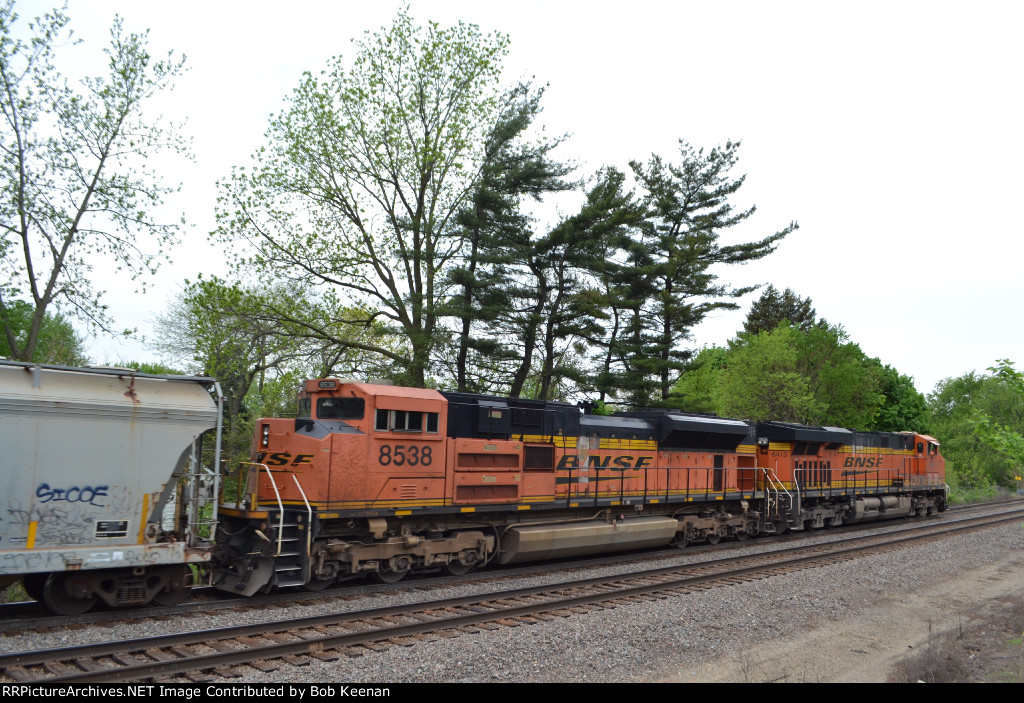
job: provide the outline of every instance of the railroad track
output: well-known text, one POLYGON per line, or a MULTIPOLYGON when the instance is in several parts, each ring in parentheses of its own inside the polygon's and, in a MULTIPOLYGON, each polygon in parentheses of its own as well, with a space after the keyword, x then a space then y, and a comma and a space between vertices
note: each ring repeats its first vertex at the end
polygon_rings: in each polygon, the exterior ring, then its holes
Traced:
MULTIPOLYGON (((561 571, 567 568, 587 568, 614 565, 642 559, 648 561, 746 548, 760 542, 747 540, 715 545, 691 545, 683 550, 673 549, 653 550, 641 554, 625 553, 554 563, 492 568, 465 576, 443 576, 421 575, 396 584, 380 584, 357 578, 355 584, 338 586, 319 592, 291 590, 245 598, 238 597, 207 587, 197 588, 193 597, 188 602, 174 606, 152 606, 140 608, 96 611, 76 616, 55 616, 47 613, 41 605, 31 602, 0 604, 0 634, 51 629, 59 627, 144 620, 158 617, 226 610, 236 608, 257 609, 299 603, 360 597, 376 593, 390 593, 410 589, 432 589, 459 583, 499 580, 561 571)), ((947 511, 944 516, 969 513, 996 508, 1010 508, 1024 503, 1020 499, 958 506, 947 511)), ((906 528, 907 522, 867 522, 841 528, 842 534, 881 528, 892 528, 895 533, 906 528)), ((821 536, 822 530, 796 532, 769 538, 773 543, 785 544, 821 536)), ((943 520, 942 516, 933 516, 926 520, 943 520)), ((916 527, 921 525, 920 518, 911 523, 916 527)))
POLYGON ((910 528, 895 539, 892 534, 852 537, 824 544, 791 547, 752 555, 722 558, 686 566, 674 566, 589 579, 292 620, 254 624, 219 629, 0 656, 5 680, 20 683, 36 683, 162 680, 181 675, 203 678, 239 676, 233 667, 248 666, 265 671, 280 667, 280 663, 301 664, 304 658, 333 659, 383 647, 413 645, 420 641, 484 629, 519 626, 627 603, 637 599, 664 598, 714 586, 762 578, 785 571, 849 559, 860 554, 1020 520, 1024 515, 1022 508, 995 516, 984 516, 910 528))

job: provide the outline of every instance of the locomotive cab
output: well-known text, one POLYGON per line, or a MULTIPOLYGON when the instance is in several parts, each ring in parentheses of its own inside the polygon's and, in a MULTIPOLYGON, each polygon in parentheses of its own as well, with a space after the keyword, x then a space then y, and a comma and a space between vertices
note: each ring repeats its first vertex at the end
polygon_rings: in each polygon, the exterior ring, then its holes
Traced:
POLYGON ((299 396, 299 417, 259 419, 254 430, 254 459, 249 465, 246 498, 222 507, 224 555, 214 584, 223 589, 248 595, 270 587, 303 586, 314 591, 324 587, 341 574, 372 573, 389 582, 400 578, 412 568, 437 564, 454 570, 482 561, 493 547, 495 539, 477 531, 438 535, 430 540, 413 536, 405 518, 443 504, 452 491, 446 437, 447 401, 438 391, 328 379, 308 380, 299 396))

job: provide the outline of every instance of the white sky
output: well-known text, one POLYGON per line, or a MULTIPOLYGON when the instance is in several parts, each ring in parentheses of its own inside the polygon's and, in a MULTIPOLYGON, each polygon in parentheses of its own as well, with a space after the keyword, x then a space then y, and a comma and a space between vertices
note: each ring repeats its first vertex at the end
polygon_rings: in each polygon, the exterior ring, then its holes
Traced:
MULTIPOLYGON (((1021 70, 1024 65, 1024 2, 970 2, 583 2, 522 0, 509 4, 420 0, 410 3, 414 19, 448 25, 462 20, 511 35, 506 82, 531 77, 548 84, 542 120, 551 134, 572 133, 558 156, 579 161, 585 175, 608 163, 627 170, 628 161, 657 153, 674 162, 679 138, 706 147, 741 139, 739 174, 748 174, 735 205, 759 211, 727 238, 752 241, 797 220, 801 226, 766 260, 721 272, 731 284, 770 283, 812 299, 818 314, 844 327, 865 352, 914 377, 919 391, 930 392, 939 379, 985 368, 1006 356, 1024 365, 1021 299, 1022 224, 1017 207, 1024 189, 1021 70)), ((195 163, 159 162, 170 181, 185 185, 170 204, 192 224, 182 244, 144 297, 109 277, 107 302, 117 327, 134 327, 151 338, 150 321, 186 279, 203 272, 226 275, 224 256, 206 242, 214 224, 215 183, 260 146, 270 113, 277 113, 305 70, 320 71, 333 54, 353 55, 350 38, 391 23, 400 2, 294 1, 289 2, 70 0, 71 25, 85 45, 74 49, 74 70, 101 71, 100 57, 114 13, 120 13, 129 31, 149 30, 153 54, 172 49, 187 56, 190 71, 154 113, 188 121, 184 132, 194 138, 195 163)), ((742 310, 709 319, 695 331, 694 345, 721 344, 734 335, 757 293, 741 301, 742 310)), ((100 337, 90 349, 96 361, 155 360, 156 355, 138 346, 100 337)), ((34 0, 16 5, 22 17, 35 17, 53 4, 34 0)))

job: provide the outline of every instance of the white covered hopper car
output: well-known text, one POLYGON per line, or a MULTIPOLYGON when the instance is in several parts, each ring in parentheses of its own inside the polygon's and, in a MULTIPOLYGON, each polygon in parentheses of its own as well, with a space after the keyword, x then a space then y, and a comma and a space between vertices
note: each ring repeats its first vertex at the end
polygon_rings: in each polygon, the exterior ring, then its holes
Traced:
POLYGON ((213 546, 211 526, 215 524, 220 438, 220 386, 211 378, 141 374, 130 369, 84 369, 0 361, 0 562, 0 588, 22 578, 27 592, 56 613, 79 614, 100 600, 111 606, 177 602, 187 597, 191 565, 210 562, 213 546), (209 468, 202 468, 203 438, 208 432, 209 468))

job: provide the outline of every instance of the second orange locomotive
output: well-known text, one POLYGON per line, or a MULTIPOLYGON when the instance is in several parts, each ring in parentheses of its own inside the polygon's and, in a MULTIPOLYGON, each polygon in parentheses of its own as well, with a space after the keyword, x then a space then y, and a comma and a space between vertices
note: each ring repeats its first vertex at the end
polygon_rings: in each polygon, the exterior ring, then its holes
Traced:
POLYGON ((744 421, 663 411, 593 415, 567 403, 503 398, 326 379, 308 381, 300 396, 299 417, 262 419, 256 423, 253 462, 246 467, 236 493, 222 500, 214 584, 244 595, 285 585, 321 589, 340 576, 369 573, 389 583, 414 570, 440 567, 457 574, 492 561, 507 563, 720 539, 927 513, 945 509, 944 461, 933 438, 913 433, 857 433, 845 429, 744 421))

